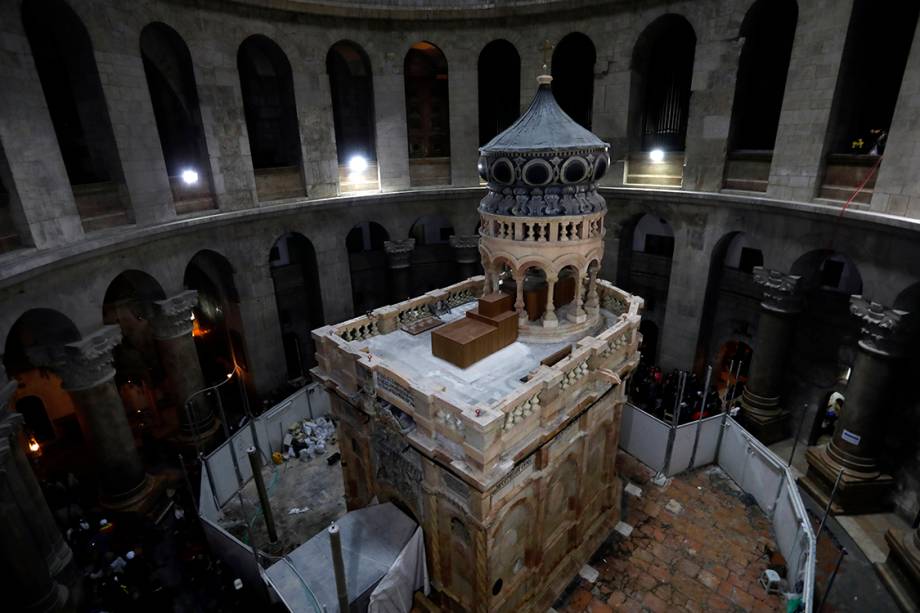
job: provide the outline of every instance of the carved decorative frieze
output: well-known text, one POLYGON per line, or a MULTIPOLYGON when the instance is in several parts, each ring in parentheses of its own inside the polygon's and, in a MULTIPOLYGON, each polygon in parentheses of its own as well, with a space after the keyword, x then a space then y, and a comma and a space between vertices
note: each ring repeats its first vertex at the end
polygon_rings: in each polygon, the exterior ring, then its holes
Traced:
POLYGON ((881 355, 897 356, 903 353, 915 319, 908 312, 884 306, 861 295, 852 295, 850 301, 850 312, 861 320, 861 337, 858 345, 867 350, 881 355))
POLYGON ((108 325, 79 341, 61 346, 32 348, 28 351, 30 359, 35 365, 48 367, 62 378, 64 390, 77 391, 91 388, 104 383, 114 377, 113 357, 112 350, 121 342, 122 336, 120 328, 115 325, 108 325))
POLYGON ((408 268, 410 264, 410 258, 415 246, 415 238, 408 238, 400 240, 384 242, 384 248, 387 258, 389 268, 396 269, 408 268))
POLYGON ((151 321, 154 337, 159 340, 165 340, 190 335, 193 329, 192 310, 198 303, 198 292, 194 290, 187 290, 164 300, 154 301, 153 306, 154 315, 151 321))
POLYGON ((761 306, 765 309, 782 313, 797 313, 801 311, 803 306, 802 295, 802 277, 798 275, 787 274, 779 271, 758 266, 753 268, 754 281, 763 287, 763 297, 761 306))

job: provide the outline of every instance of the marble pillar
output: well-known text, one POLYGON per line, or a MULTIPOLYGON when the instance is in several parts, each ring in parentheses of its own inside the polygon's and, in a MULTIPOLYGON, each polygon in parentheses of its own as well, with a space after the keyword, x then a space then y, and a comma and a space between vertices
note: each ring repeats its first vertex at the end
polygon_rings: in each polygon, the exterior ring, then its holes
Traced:
POLYGON ((385 241, 384 248, 390 273, 390 281, 391 299, 393 303, 405 300, 410 297, 411 285, 411 258, 415 245, 415 238, 392 241, 385 241))
POLYGON ((18 429, 20 416, 16 414, 10 414, 3 419, 4 436, 0 437, 0 515, 4 524, 0 530, 0 570, 3 574, 5 584, 13 589, 3 589, 4 610, 17 611, 42 612, 63 610, 68 603, 69 591, 53 578, 30 522, 30 517, 35 511, 28 501, 20 499, 18 489, 19 471, 13 456, 20 443, 8 434, 11 429, 18 429), (13 419, 17 423, 9 424, 13 419))
POLYGON ((825 505, 828 500, 838 473, 843 473, 834 499, 833 512, 842 514, 869 512, 883 507, 894 484, 893 478, 880 470, 879 457, 887 420, 892 416, 898 380, 897 367, 906 350, 905 343, 911 331, 913 318, 906 312, 884 306, 855 294, 850 300, 850 310, 862 323, 858 350, 846 391, 846 403, 830 443, 807 449, 808 472, 801 482, 802 487, 825 505))
MULTIPOLYGON (((0 455, 0 471, 6 476, 0 496, 0 504, 11 505, 3 514, 4 519, 11 518, 10 527, 18 521, 23 523, 31 540, 30 548, 43 563, 50 584, 38 588, 38 592, 27 596, 41 603, 49 592, 56 592, 55 603, 62 592, 57 586, 74 585, 79 579, 78 572, 74 565, 71 549, 64 540, 24 451, 21 436, 23 417, 19 413, 7 412, 9 402, 16 388, 16 382, 6 382, 5 371, 0 367, 0 455)), ((18 557, 4 560, 3 565, 14 565, 19 562, 18 557)), ((55 606, 37 610, 55 610, 55 606)), ((14 526, 9 529, 15 530, 20 528, 14 526)), ((66 588, 62 591, 66 598, 66 588)))
POLYGON ((100 491, 100 501, 103 506, 117 511, 144 512, 150 507, 159 491, 159 482, 146 474, 131 431, 124 406, 114 382, 115 371, 112 362, 112 350, 121 340, 121 332, 118 326, 108 325, 78 341, 62 346, 35 348, 29 352, 34 363, 48 367, 61 377, 64 389, 68 392, 88 429, 88 443, 95 455, 100 491))
POLYGON ((455 262, 457 263, 459 280, 465 280, 476 275, 476 267, 480 259, 478 247, 479 243, 479 235, 453 235, 449 237, 449 243, 453 251, 455 262))
POLYGON ((551 328, 558 327, 558 319, 555 313, 554 296, 555 285, 559 277, 547 275, 547 296, 545 310, 542 321, 542 326, 546 328, 551 328))
POLYGON ((763 287, 763 296, 760 306, 759 320, 748 382, 742 395, 741 408, 745 428, 765 444, 771 444, 784 438, 789 413, 781 408, 780 403, 784 371, 794 334, 797 317, 802 310, 802 277, 760 267, 754 267, 754 281, 763 287))
POLYGON ((180 429, 178 439, 184 445, 206 448, 214 441, 219 429, 219 424, 205 395, 200 395, 188 402, 191 396, 206 387, 192 333, 193 328, 192 309, 197 303, 197 290, 187 290, 176 295, 153 303, 154 316, 151 321, 161 363, 167 379, 168 388, 178 413, 180 429))

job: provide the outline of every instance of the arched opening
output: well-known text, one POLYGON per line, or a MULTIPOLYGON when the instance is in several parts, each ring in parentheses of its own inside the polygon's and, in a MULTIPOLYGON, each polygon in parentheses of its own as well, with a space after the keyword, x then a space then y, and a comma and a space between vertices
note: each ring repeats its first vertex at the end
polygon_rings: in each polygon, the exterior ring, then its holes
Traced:
POLYGON ((383 226, 374 222, 364 222, 353 227, 346 237, 346 247, 348 252, 354 311, 357 315, 388 304, 389 291, 387 280, 387 259, 383 244, 390 238, 383 226))
POLYGON ((548 284, 546 272, 542 269, 536 266, 528 266, 524 272, 523 279, 523 297, 528 321, 534 322, 540 320, 546 311, 546 307, 548 294, 548 284))
POLYGON ((739 61, 729 137, 729 151, 726 161, 724 188, 766 192, 768 180, 796 26, 798 11, 796 0, 757 0, 747 13, 740 29, 740 36, 744 41, 739 61))
MULTIPOLYGON (((0 142, 0 254, 22 247, 23 243, 20 228, 27 229, 22 219, 21 208, 18 197, 14 190, 13 183, 8 164, 3 148, 0 142)), ((23 234, 28 236, 28 231, 23 234)))
POLYGON ((329 48, 326 58, 326 68, 330 83, 339 174, 340 191, 347 192, 379 189, 379 176, 376 158, 375 123, 373 96, 373 81, 370 62, 364 50, 352 41, 339 41, 329 48))
POLYGON ((761 300, 762 288, 754 282, 753 267, 763 266, 763 253, 751 236, 743 232, 731 232, 721 238, 712 251, 694 369, 701 376, 708 364, 713 364, 714 374, 719 370, 718 362, 710 363, 710 358, 716 355, 720 339, 733 338, 750 344, 753 340, 761 300))
POLYGON ((713 364, 712 384, 727 401, 729 396, 740 398, 743 389, 748 379, 749 370, 753 355, 753 351, 750 345, 742 341, 736 340, 729 340, 718 347, 713 364))
POLYGON ((655 19, 640 35, 632 54, 629 114, 629 153, 626 182, 630 184, 679 187, 682 183, 685 144, 688 121, 696 37, 692 27, 683 16, 668 14, 655 19))
POLYGON ((176 210, 179 214, 214 208, 210 167, 191 56, 185 43, 177 32, 163 23, 151 23, 142 30, 140 38, 140 50, 161 146, 176 210))
POLYGON ((791 379, 788 398, 800 397, 811 404, 832 391, 844 391, 856 355, 860 326, 859 320, 850 313, 850 295, 862 293, 862 280, 859 270, 850 258, 843 253, 821 249, 804 254, 793 263, 790 273, 803 277, 804 309, 798 318, 787 375, 791 379))
POLYGON ((554 286, 553 301, 556 314, 559 321, 563 321, 567 319, 570 313, 575 308, 575 297, 577 282, 580 273, 576 267, 572 265, 567 265, 559 271, 557 280, 554 286))
POLYGON ((53 440, 56 436, 44 404, 40 398, 36 396, 31 395, 20 398, 16 401, 15 406, 16 411, 24 416, 25 428, 26 437, 34 436, 38 442, 43 443, 53 440))
POLYGON ((594 82, 594 67, 596 60, 596 49, 590 38, 580 32, 574 32, 563 37, 553 50, 551 70, 553 79, 552 88, 554 96, 561 108, 573 119, 587 129, 591 130, 592 118, 594 82))
POLYGON ((275 296, 284 347, 288 378, 293 380, 307 375, 309 369, 316 364, 311 331, 325 323, 315 252, 311 242, 300 233, 288 233, 277 240, 270 251, 269 264, 275 289, 275 296))
POLYGON ((193 334, 200 365, 207 385, 213 385, 222 381, 234 370, 245 376, 248 371, 248 363, 242 341, 242 323, 239 311, 239 297, 235 286, 232 267, 225 257, 211 250, 202 250, 195 255, 186 267, 184 278, 184 287, 198 291, 198 304, 193 310, 194 319, 193 334))
POLYGON ((64 0, 26 0, 22 6, 23 22, 74 197, 84 229, 88 231, 126 224, 132 222, 128 206, 128 198, 119 157, 90 38, 82 22, 64 0))
MULTIPOLYGON (((157 281, 146 273, 136 270, 129 270, 119 274, 109 285, 103 300, 103 322, 109 325, 119 325, 122 335, 121 343, 113 349, 113 364, 115 368, 115 383, 127 412, 132 429, 142 438, 149 436, 152 430, 165 424, 158 410, 166 395, 163 388, 164 376, 157 351, 150 319, 154 315, 152 301, 165 299, 165 294, 157 281)), ((169 415, 170 425, 176 425, 175 415, 169 415)))
POLYGON ((409 238, 415 238, 415 247, 412 254, 412 270, 413 296, 435 289, 447 286, 456 280, 453 251, 449 244, 449 237, 455 233, 449 220, 440 215, 426 215, 416 220, 410 228, 409 238))
POLYGON ((477 69, 478 79, 479 141, 481 147, 510 126, 520 116, 520 57, 514 45, 505 39, 490 41, 482 50, 479 56, 477 69))
POLYGON ((251 155, 254 170, 257 194, 260 201, 266 201, 305 196, 305 189, 301 166, 301 145, 291 67, 286 55, 274 41, 262 35, 254 35, 243 41, 238 50, 237 63, 251 155))
POLYGON ((659 330, 663 329, 674 246, 674 232, 667 220, 651 214, 645 214, 633 218, 624 223, 620 238, 617 277, 617 286, 631 292, 642 296, 645 301, 645 310, 642 317, 655 323, 659 330))
POLYGON ((77 412, 69 393, 63 389, 60 377, 41 364, 47 363, 48 350, 81 340, 79 331, 70 319, 55 310, 41 308, 29 310, 19 317, 10 329, 4 345, 3 364, 10 378, 16 381, 17 387, 11 403, 25 417, 27 436, 34 435, 42 445, 42 462, 44 466, 70 464, 69 470, 77 471, 90 467, 84 447, 84 432, 88 431, 77 412))
POLYGON ((854 0, 831 115, 824 172, 818 197, 841 201, 847 201, 859 185, 865 185, 853 201, 868 204, 871 200, 878 168, 883 153, 920 11, 920 3, 912 2, 879 3, 868 0, 854 0))
POLYGON ((410 185, 414 186, 450 185, 450 141, 448 67, 446 58, 440 49, 431 43, 422 41, 412 45, 405 58, 404 70, 410 185))

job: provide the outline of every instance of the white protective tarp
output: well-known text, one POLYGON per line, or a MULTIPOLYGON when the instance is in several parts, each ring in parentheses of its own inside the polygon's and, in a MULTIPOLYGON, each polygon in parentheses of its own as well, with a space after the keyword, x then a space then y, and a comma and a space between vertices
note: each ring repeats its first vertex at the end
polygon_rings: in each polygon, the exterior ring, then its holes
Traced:
POLYGON ((429 584, 424 544, 423 531, 418 527, 391 567, 372 592, 368 607, 368 613, 408 613, 413 608, 414 592, 420 589, 427 595, 429 591, 429 584))

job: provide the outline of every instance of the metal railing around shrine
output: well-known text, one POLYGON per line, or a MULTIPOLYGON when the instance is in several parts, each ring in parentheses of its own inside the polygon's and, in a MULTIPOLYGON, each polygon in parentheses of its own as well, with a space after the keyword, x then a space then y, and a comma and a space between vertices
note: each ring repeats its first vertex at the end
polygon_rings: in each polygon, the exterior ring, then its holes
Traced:
POLYGON ((745 492, 751 495, 770 521, 776 544, 786 561, 789 591, 802 594, 803 610, 807 613, 813 611, 816 544, 815 536, 791 471, 783 461, 744 429, 739 423, 726 413, 680 425, 669 424, 628 403, 624 408, 621 424, 620 448, 637 458, 656 472, 669 477, 710 464, 716 464, 745 492))

